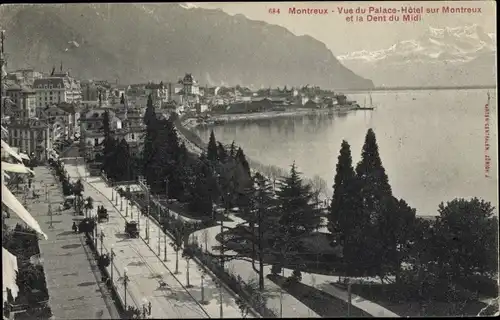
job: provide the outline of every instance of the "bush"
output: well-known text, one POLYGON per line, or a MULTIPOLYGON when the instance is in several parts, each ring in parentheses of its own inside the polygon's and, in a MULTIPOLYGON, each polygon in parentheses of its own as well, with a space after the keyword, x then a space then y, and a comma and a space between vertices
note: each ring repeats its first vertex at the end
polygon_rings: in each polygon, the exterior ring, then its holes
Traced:
POLYGON ((301 272, 298 270, 294 270, 292 274, 288 279, 288 281, 293 282, 300 282, 302 279, 301 272))
POLYGON ((141 316, 141 311, 136 307, 132 306, 128 306, 126 311, 125 312, 125 318, 128 319, 140 319, 142 315, 141 316))
POLYGON ((272 274, 277 275, 281 273, 282 271, 282 266, 277 264, 273 265, 272 264, 271 272, 272 274))

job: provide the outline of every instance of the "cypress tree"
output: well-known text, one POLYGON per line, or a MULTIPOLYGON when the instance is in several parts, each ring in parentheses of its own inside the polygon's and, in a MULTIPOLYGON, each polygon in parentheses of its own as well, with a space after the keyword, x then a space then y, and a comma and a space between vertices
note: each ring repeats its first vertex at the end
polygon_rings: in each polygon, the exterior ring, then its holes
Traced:
POLYGON ((148 183, 151 183, 151 178, 153 175, 148 167, 150 167, 150 163, 153 153, 153 145, 156 139, 158 128, 157 120, 153 104, 151 95, 149 95, 148 98, 146 111, 143 119, 146 126, 146 133, 144 139, 144 144, 142 160, 143 168, 143 174, 148 181, 148 183))
POLYGON ((125 98, 123 93, 122 92, 120 99, 120 104, 124 105, 125 103, 125 98))
POLYGON ((116 161, 115 165, 116 173, 116 181, 126 181, 130 180, 131 176, 131 166, 130 168, 131 162, 130 155, 129 146, 126 140, 122 139, 118 144, 116 148, 115 158, 120 161, 116 161))
POLYGON ((236 153, 235 141, 233 140, 230 147, 230 151, 229 153, 230 157, 234 158, 236 153))
POLYGON ((237 160, 242 166, 249 176, 251 175, 250 168, 249 164, 243 151, 240 146, 237 151, 235 157, 237 160))
POLYGON ((356 225, 357 217, 359 210, 359 200, 358 193, 356 189, 356 178, 352 162, 350 145, 343 139, 337 165, 333 188, 333 194, 331 204, 329 208, 328 223, 328 229, 334 236, 338 243, 343 243, 346 237, 352 234, 351 230, 356 225))
POLYGON ((220 142, 218 142, 218 158, 221 162, 225 162, 227 160, 228 156, 228 155, 222 143, 220 142))
POLYGON ((391 187, 380 157, 375 134, 371 128, 366 133, 365 142, 362 151, 362 157, 356 168, 356 174, 359 185, 360 206, 360 214, 356 216, 357 221, 356 230, 353 234, 356 239, 357 253, 353 253, 356 257, 358 264, 368 272, 383 277, 387 271, 394 267, 394 258, 399 242, 397 234, 402 226, 402 218, 408 210, 393 197, 391 187), (369 246, 370 250, 366 250, 369 246))
POLYGON ((105 140, 106 142, 106 139, 109 139, 110 133, 110 119, 108 110, 106 110, 103 115, 103 128, 105 140))
POLYGON ((379 209, 384 198, 392 197, 392 190, 389 184, 387 175, 381 161, 374 131, 369 129, 366 135, 364 145, 362 151, 362 155, 361 159, 357 165, 356 170, 357 179, 359 180, 361 189, 359 194, 363 197, 361 202, 364 203, 364 209, 372 221, 380 214, 379 209))
POLYGON ((209 161, 216 162, 218 159, 218 153, 217 144, 213 130, 212 129, 210 136, 208 145, 207 150, 207 157, 209 161))

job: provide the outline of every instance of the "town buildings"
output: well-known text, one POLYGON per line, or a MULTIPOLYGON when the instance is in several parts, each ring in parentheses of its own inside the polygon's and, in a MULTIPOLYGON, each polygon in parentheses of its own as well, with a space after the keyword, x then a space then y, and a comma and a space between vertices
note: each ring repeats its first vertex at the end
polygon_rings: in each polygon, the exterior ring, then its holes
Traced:
POLYGON ((80 82, 69 75, 69 73, 63 72, 61 67, 61 72, 59 73, 52 72, 50 76, 34 80, 33 87, 36 93, 36 106, 40 109, 54 103, 69 102, 67 103, 76 102, 80 102, 82 99, 82 92, 80 82))
POLYGON ((36 113, 36 95, 34 90, 27 85, 23 84, 13 83, 7 84, 5 92, 6 98, 7 96, 14 105, 13 107, 6 115, 16 118, 28 118, 35 117, 36 113))
POLYGON ((80 147, 87 160, 101 162, 103 155, 103 143, 105 138, 104 127, 104 113, 108 112, 110 124, 110 130, 112 137, 120 141, 124 138, 129 145, 130 149, 132 155, 138 155, 142 151, 142 147, 144 128, 143 119, 145 108, 131 107, 127 104, 121 104, 114 107, 103 106, 95 108, 89 108, 82 112, 80 116, 80 131, 81 135, 80 142, 80 147))
POLYGON ((53 132, 48 124, 46 120, 41 120, 33 118, 29 119, 12 119, 6 128, 8 132, 8 144, 19 149, 19 151, 31 156, 40 161, 44 161, 47 159, 49 150, 52 148, 52 142, 53 140, 51 136, 53 132))
POLYGON ((62 136, 66 140, 71 139, 80 133, 79 121, 80 113, 77 111, 82 108, 80 104, 72 103, 60 102, 62 103, 53 104, 42 110, 42 118, 47 120, 48 124, 54 127, 55 131, 57 126, 61 129, 57 129, 57 133, 62 136))

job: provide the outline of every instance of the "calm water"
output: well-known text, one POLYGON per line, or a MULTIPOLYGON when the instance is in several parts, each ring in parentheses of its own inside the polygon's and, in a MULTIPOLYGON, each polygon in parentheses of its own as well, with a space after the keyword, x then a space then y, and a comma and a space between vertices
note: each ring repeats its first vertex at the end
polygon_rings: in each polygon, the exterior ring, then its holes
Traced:
MULTIPOLYGON (((342 138, 350 143, 354 163, 358 163, 367 128, 373 128, 377 138, 380 154, 395 196, 403 198, 422 215, 437 215, 438 203, 449 201, 456 197, 479 197, 492 202, 497 208, 497 125, 496 94, 492 93, 490 108, 490 149, 487 153, 491 159, 490 178, 485 178, 485 132, 484 128, 487 97, 485 90, 463 90, 459 91, 428 91, 372 93, 373 102, 378 108, 374 111, 357 111, 342 115, 303 116, 259 121, 248 123, 232 123, 213 128, 217 139, 229 144, 234 139, 249 157, 263 163, 287 169, 294 160, 303 174, 309 177, 319 175, 331 186, 333 182, 335 168, 342 138)), ((366 95, 348 95, 362 104, 366 95)), ((198 131, 202 138, 208 141, 209 129, 198 131)), ((329 188, 330 196, 333 189, 329 188)))

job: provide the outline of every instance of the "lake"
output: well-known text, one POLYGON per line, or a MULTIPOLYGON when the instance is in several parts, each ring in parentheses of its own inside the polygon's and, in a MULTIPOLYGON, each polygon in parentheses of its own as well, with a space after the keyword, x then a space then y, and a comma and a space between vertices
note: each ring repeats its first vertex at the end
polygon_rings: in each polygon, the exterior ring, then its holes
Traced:
MULTIPOLYGON (((418 215, 436 215, 439 202, 449 201, 457 197, 479 197, 491 202, 498 208, 497 189, 497 111, 496 94, 493 90, 489 108, 489 150, 485 151, 485 106, 487 99, 487 90, 431 90, 421 91, 378 92, 372 94, 373 103, 377 109, 373 111, 351 111, 346 114, 302 116, 230 123, 213 128, 217 140, 227 143, 234 141, 242 147, 247 156, 262 163, 274 165, 287 170, 294 160, 300 171, 307 177, 320 176, 332 187, 341 142, 344 138, 350 143, 354 165, 359 161, 366 131, 372 127, 376 135, 380 154, 395 196, 403 199, 416 209, 418 215), (491 167, 487 178, 485 174, 485 154, 491 158, 491 167)), ((348 98, 356 100, 363 106, 367 94, 349 94, 348 98)), ((210 129, 198 129, 198 134, 207 142, 210 129)), ((333 191, 329 186, 330 197, 333 191)))

